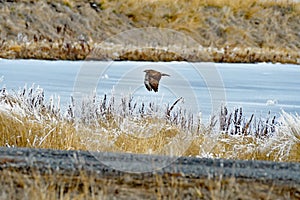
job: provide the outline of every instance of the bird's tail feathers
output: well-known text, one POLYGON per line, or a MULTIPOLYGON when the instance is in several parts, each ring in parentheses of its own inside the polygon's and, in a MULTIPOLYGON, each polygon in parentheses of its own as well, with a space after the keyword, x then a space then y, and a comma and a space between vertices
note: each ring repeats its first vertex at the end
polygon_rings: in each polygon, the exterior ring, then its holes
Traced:
POLYGON ((165 76, 171 76, 168 74, 163 73, 160 75, 165 76))

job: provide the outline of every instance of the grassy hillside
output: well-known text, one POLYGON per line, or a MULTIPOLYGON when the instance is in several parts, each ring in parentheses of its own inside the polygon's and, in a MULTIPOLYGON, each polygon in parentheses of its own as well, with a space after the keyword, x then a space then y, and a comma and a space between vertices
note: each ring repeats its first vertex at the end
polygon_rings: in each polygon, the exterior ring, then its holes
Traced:
POLYGON ((169 0, 137 1, 133 0, 109 1, 105 0, 92 2, 86 1, 33 1, 22 0, 18 1, 0 3, 0 13, 1 21, 0 28, 1 32, 0 37, 0 57, 9 58, 67 59, 85 59, 94 48, 100 48, 102 53, 99 58, 119 60, 177 60, 200 61, 231 62, 265 62, 300 63, 300 23, 300 3, 289 1, 272 1, 250 0, 243 1, 227 0, 211 0, 173 1, 169 0), (109 50, 100 43, 106 41, 111 37, 136 28, 145 28, 147 27, 165 28, 171 29, 192 38, 200 48, 189 51, 186 46, 178 44, 182 51, 179 56, 175 56, 173 46, 168 47, 165 53, 169 56, 159 56, 157 48, 145 50, 143 45, 116 47, 111 43, 109 50), (117 51, 119 56, 114 56, 117 51))

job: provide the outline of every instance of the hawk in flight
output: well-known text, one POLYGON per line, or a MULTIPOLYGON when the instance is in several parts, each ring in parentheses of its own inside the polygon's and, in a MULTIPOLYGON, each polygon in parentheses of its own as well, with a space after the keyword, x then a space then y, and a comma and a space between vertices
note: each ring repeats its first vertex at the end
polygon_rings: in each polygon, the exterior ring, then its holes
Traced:
POLYGON ((148 91, 150 91, 154 90, 154 92, 158 92, 158 88, 159 82, 162 76, 170 76, 170 75, 162 73, 158 71, 150 69, 151 70, 145 70, 143 71, 147 74, 145 74, 144 82, 145 86, 146 87, 148 91))

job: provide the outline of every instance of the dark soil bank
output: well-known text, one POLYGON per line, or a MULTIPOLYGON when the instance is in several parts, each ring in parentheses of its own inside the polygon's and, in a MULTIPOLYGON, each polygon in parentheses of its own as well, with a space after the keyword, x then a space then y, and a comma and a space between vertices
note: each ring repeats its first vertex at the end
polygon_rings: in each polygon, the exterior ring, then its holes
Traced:
POLYGON ((58 194, 61 189, 85 197, 90 197, 99 193, 108 198, 145 198, 155 199, 163 197, 169 197, 175 199, 209 199, 213 198, 222 199, 280 199, 285 198, 297 200, 300 196, 300 163, 280 163, 261 161, 249 161, 180 157, 176 158, 159 156, 106 153, 97 153, 81 151, 64 151, 40 149, 0 148, 1 193, 8 192, 7 195, 15 199, 17 195, 24 194, 33 186, 38 185, 46 187, 48 192, 53 187, 58 194), (85 188, 90 188, 86 192, 85 188), (165 167, 157 167, 163 165, 165 167))

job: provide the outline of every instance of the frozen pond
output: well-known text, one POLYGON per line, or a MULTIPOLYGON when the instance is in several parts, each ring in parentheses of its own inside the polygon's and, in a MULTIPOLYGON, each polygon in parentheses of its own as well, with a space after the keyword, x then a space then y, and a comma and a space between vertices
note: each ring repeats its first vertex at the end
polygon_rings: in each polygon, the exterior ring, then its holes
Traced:
POLYGON ((294 65, 270 64, 265 63, 255 64, 230 64, 198 63, 176 62, 129 62, 63 61, 23 60, 12 60, 0 59, 0 75, 3 79, 0 86, 4 86, 9 90, 17 90, 25 85, 29 87, 34 83, 45 90, 45 94, 47 99, 51 96, 60 96, 62 107, 66 106, 70 100, 71 95, 77 96, 90 94, 97 87, 97 94, 101 96, 105 94, 111 95, 112 93, 117 97, 125 96, 131 94, 136 101, 143 102, 153 101, 159 104, 171 104, 180 97, 184 97, 184 106, 195 113, 202 113, 203 118, 207 118, 218 108, 220 104, 226 104, 231 110, 235 107, 243 107, 244 113, 249 114, 255 113, 258 116, 265 116, 270 110, 272 114, 279 115, 281 108, 287 112, 296 113, 300 113, 300 66, 294 65), (162 77, 157 93, 147 91, 143 82, 145 69, 154 69, 172 75, 169 77, 162 77))

